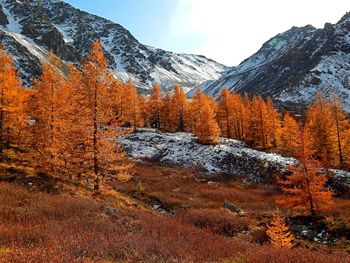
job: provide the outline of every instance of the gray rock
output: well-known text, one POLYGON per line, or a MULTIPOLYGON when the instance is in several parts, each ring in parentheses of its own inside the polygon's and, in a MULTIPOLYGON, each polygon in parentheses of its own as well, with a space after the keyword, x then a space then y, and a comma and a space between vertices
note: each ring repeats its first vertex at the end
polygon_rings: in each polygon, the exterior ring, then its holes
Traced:
POLYGON ((116 208, 108 205, 102 205, 101 208, 102 212, 109 216, 115 216, 119 214, 119 209, 116 208))
POLYGON ((232 212, 237 213, 239 214, 241 210, 237 208, 234 204, 230 203, 226 203, 224 204, 224 208, 225 208, 232 212))
POLYGON ((2 8, 0 4, 0 25, 6 25, 8 24, 8 20, 5 14, 4 13, 2 8))

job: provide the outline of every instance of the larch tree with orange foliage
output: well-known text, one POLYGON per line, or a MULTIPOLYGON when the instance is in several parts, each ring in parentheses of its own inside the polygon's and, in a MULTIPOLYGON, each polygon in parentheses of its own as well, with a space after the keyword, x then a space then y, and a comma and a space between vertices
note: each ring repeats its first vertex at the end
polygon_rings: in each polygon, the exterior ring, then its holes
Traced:
POLYGON ((278 179, 278 183, 283 193, 281 197, 276 200, 277 204, 282 207, 303 211, 306 215, 314 215, 318 212, 326 210, 333 204, 332 193, 331 191, 325 189, 325 185, 327 181, 327 177, 323 174, 320 173, 321 164, 318 160, 312 159, 307 140, 308 140, 306 135, 302 135, 302 141, 301 148, 297 156, 299 159, 299 164, 289 166, 288 169, 292 174, 285 179, 278 179))
POLYGON ((186 131, 191 133, 195 133, 196 126, 198 115, 199 117, 200 103, 200 96, 202 96, 202 92, 201 92, 200 88, 197 88, 193 96, 185 106, 185 112, 184 117, 185 129, 186 131))
POLYGON ((117 139, 118 135, 118 127, 113 112, 113 98, 109 95, 112 78, 108 70, 108 63, 104 55, 100 42, 96 40, 93 44, 91 52, 83 65, 83 78, 80 102, 80 106, 82 113, 83 123, 85 131, 84 134, 84 141, 85 159, 82 163, 92 174, 94 178, 94 190, 99 190, 101 181, 109 178, 110 175, 115 175, 119 177, 126 177, 130 166, 125 163, 125 155, 117 139))
POLYGON ((25 111, 28 94, 21 86, 12 58, 8 55, 4 49, 0 48, 0 124, 0 155, 5 148, 16 142, 17 146, 21 143, 21 139, 25 139, 25 136, 22 136, 27 127, 27 116, 25 111))
POLYGON ((124 124, 128 118, 127 114, 128 100, 126 92, 125 85, 118 80, 114 79, 113 79, 109 87, 110 95, 113 99, 113 114, 115 115, 115 119, 122 125, 124 125, 124 124))
POLYGON ((271 98, 266 99, 266 113, 265 117, 266 127, 266 134, 267 132, 266 139, 266 143, 268 147, 269 148, 273 148, 277 147, 277 145, 279 138, 279 132, 281 124, 280 121, 280 115, 275 109, 271 98))
POLYGON ((267 149, 268 147, 266 137, 268 136, 265 118, 266 114, 267 114, 266 105, 264 101, 261 97, 254 96, 251 102, 250 106, 251 106, 250 110, 251 114, 249 120, 249 129, 248 131, 250 135, 249 137, 252 142, 253 142, 255 146, 261 149, 267 149))
POLYGON ((246 111, 245 106, 240 96, 236 93, 232 92, 230 93, 227 88, 224 88, 217 102, 217 109, 218 107, 217 115, 218 123, 223 136, 230 138, 241 140, 243 139, 245 127, 245 123, 247 119, 245 115, 246 111))
POLYGON ((172 101, 171 95, 169 90, 166 90, 165 96, 162 99, 160 115, 160 129, 164 131, 171 132, 175 132, 174 125, 173 126, 171 115, 170 117, 171 111, 171 99, 172 101))
POLYGON ((17 148, 21 148, 27 150, 29 145, 30 139, 29 124, 29 120, 30 112, 28 112, 28 106, 30 95, 31 97, 32 90, 27 88, 20 88, 17 98, 17 109, 13 116, 13 120, 11 123, 11 131, 9 139, 12 145, 17 148))
POLYGON ((141 125, 142 126, 147 125, 147 100, 145 96, 144 95, 140 95, 139 97, 138 95, 138 103, 140 111, 140 115, 141 121, 140 119, 141 125))
POLYGON ((264 150, 275 147, 277 145, 278 137, 277 139, 278 131, 280 125, 278 112, 274 108, 271 100, 267 100, 266 103, 263 98, 259 96, 254 96, 252 101, 248 104, 250 108, 249 107, 249 112, 247 136, 252 143, 258 148, 264 150))
POLYGON ((148 122, 151 127, 158 128, 158 129, 161 127, 160 118, 162 107, 162 98, 163 96, 159 85, 155 84, 153 88, 153 91, 149 99, 148 104, 147 110, 149 118, 148 122))
POLYGON ((122 87, 122 91, 124 94, 123 107, 122 105, 123 111, 123 117, 121 120, 121 124, 125 126, 129 126, 132 127, 134 133, 138 129, 136 128, 141 126, 142 124, 141 112, 138 97, 136 87, 130 82, 132 81, 128 81, 126 84, 122 84, 123 88, 122 87))
POLYGON ((245 130, 247 119, 245 106, 240 96, 236 93, 231 93, 230 96, 230 102, 232 105, 232 112, 231 123, 230 123, 233 136, 231 137, 238 140, 242 140, 244 138, 245 130))
POLYGON ((311 142, 314 153, 314 157, 320 160, 324 165, 329 166, 337 166, 339 163, 338 149, 336 130, 334 127, 334 123, 333 113, 329 103, 325 97, 325 96, 320 93, 318 93, 315 100, 308 108, 306 126, 305 124, 306 130, 310 135, 311 142))
POLYGON ((203 94, 198 97, 198 101, 197 103, 199 108, 198 115, 196 118, 195 130, 194 134, 198 137, 198 142, 204 144, 216 144, 219 142, 220 130, 219 126, 217 123, 214 109, 213 108, 213 102, 210 98, 203 94))
POLYGON ((174 91, 174 95, 172 96, 170 109, 171 111, 170 118, 172 118, 172 121, 175 131, 184 131, 185 129, 185 109, 187 101, 187 97, 182 87, 178 85, 175 85, 174 91))
POLYGON ((298 123, 295 118, 290 115, 291 114, 286 113, 283 118, 281 123, 281 127, 279 131, 278 149, 282 152, 287 154, 287 155, 296 157, 297 152, 299 151, 302 146, 301 136, 302 132, 301 127, 298 123))
POLYGON ((49 58, 49 62, 44 64, 42 75, 34 81, 34 91, 31 98, 30 113, 32 117, 35 121, 35 125, 31 126, 31 144, 35 152, 33 156, 33 163, 38 167, 48 172, 54 172, 58 171, 62 163, 62 153, 61 149, 64 148, 64 137, 61 132, 64 127, 61 111, 66 105, 62 105, 61 97, 64 78, 61 74, 61 61, 51 53, 49 58))
POLYGON ((219 97, 217 102, 218 104, 218 112, 217 117, 219 126, 223 136, 225 136, 232 139, 231 122, 232 114, 231 110, 234 106, 232 100, 230 100, 230 94, 227 88, 224 88, 221 93, 219 97))
POLYGON ((349 135, 350 123, 347 117, 347 114, 344 109, 338 97, 334 95, 332 101, 330 102, 330 106, 333 119, 332 128, 335 132, 331 133, 331 134, 336 137, 331 139, 332 141, 336 141, 335 148, 336 146, 335 158, 334 156, 335 162, 335 166, 342 167, 346 165, 350 164, 349 160, 345 157, 350 153, 350 142, 348 136, 349 135))
POLYGON ((85 145, 86 141, 85 126, 89 123, 86 117, 85 105, 84 100, 85 98, 83 82, 83 77, 80 71, 72 65, 68 65, 68 74, 61 89, 60 96, 60 100, 58 103, 60 109, 60 113, 63 123, 61 131, 62 138, 61 143, 64 146, 60 148, 62 152, 62 160, 64 168, 62 172, 72 177, 75 176, 81 176, 86 170, 84 163, 86 159, 85 145))
POLYGON ((282 213, 279 209, 277 209, 273 216, 272 220, 268 226, 266 233, 268 236, 271 244, 278 247, 283 248, 289 248, 289 249, 293 247, 293 243, 294 237, 289 228, 285 223, 285 218, 282 213))

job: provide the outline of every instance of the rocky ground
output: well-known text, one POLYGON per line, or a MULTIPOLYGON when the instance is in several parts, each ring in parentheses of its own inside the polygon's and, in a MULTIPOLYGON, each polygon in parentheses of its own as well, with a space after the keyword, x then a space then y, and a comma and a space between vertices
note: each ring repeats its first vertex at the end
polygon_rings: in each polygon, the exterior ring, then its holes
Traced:
MULTIPOLYGON (((288 173, 287 167, 297 162, 295 159, 282 156, 275 153, 268 153, 252 149, 247 144, 233 139, 221 138, 221 143, 217 145, 202 145, 197 143, 195 137, 188 133, 164 133, 154 129, 139 129, 137 133, 128 134, 122 137, 122 143, 130 156, 135 159, 145 160, 170 166, 190 168, 206 173, 221 173, 240 178, 246 181, 254 183, 274 183, 276 175, 288 173)), ((349 195, 350 191, 350 172, 339 170, 328 170, 329 181, 335 192, 341 195, 349 195)))

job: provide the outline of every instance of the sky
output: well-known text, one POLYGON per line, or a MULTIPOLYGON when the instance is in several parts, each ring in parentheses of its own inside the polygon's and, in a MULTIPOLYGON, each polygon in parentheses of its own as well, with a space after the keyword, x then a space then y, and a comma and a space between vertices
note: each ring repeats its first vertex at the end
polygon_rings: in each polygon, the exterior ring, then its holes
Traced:
POLYGON ((293 26, 304 26, 310 24, 318 28, 322 28, 326 22, 336 23, 346 12, 350 12, 350 0, 100 0, 96 1, 90 0, 64 0, 68 3, 82 10, 104 17, 120 24, 130 31, 141 43, 171 51, 181 53, 201 54, 229 66, 235 66, 258 50, 262 44, 274 36, 289 29, 293 26))

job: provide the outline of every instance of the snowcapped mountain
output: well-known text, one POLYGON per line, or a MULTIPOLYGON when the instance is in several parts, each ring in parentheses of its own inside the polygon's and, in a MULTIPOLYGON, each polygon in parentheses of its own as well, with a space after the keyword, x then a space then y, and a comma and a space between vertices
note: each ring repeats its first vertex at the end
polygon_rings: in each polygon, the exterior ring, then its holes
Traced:
POLYGON ((177 83, 186 87, 191 88, 209 79, 215 79, 219 77, 225 66, 203 56, 186 54, 178 54, 147 46, 142 44, 127 30, 120 25, 100 17, 81 11, 62 1, 56 0, 0 0, 0 41, 14 57, 16 65, 21 71, 21 77, 28 85, 31 79, 39 74, 41 70, 40 62, 47 58, 48 50, 52 49, 54 53, 64 60, 70 62, 79 63, 89 51, 93 42, 97 39, 101 40, 107 58, 110 64, 110 68, 121 80, 126 81, 130 79, 140 88, 147 89, 154 82, 160 83, 164 87, 177 83))
POLYGON ((309 25, 301 28, 294 27, 289 30, 274 37, 265 43, 259 51, 244 61, 237 67, 226 69, 219 79, 203 83, 202 88, 206 93, 217 96, 224 87, 243 93, 246 92, 251 95, 259 94, 265 97, 271 97, 280 105, 285 107, 304 106, 313 99, 316 93, 320 91, 330 97, 337 93, 347 109, 350 113, 350 13, 347 13, 336 25, 326 24, 323 29, 317 29, 309 25))

